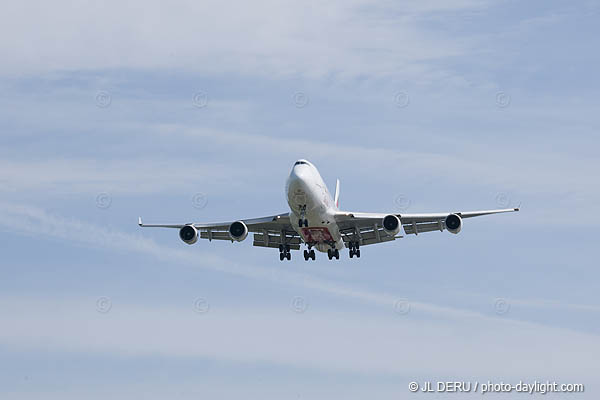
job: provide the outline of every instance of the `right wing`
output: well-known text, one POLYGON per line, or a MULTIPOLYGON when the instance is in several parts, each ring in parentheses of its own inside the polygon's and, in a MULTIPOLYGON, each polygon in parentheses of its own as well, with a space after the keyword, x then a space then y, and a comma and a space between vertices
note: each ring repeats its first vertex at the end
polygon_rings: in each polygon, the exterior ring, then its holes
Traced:
POLYGON ((358 241, 364 245, 379 243, 394 240, 403 236, 391 236, 387 234, 383 228, 382 223, 383 218, 388 215, 394 215, 399 218, 403 229, 406 234, 413 234, 417 235, 424 232, 441 231, 446 230, 445 221, 446 217, 451 214, 455 214, 461 217, 462 219, 486 215, 519 211, 518 207, 517 208, 503 209, 465 212, 423 213, 416 214, 380 213, 346 212, 341 211, 337 213, 335 217, 344 241, 347 243, 351 241, 358 241))
MULTIPOLYGON (((280 244, 287 244, 292 249, 298 250, 300 248, 301 238, 291 225, 289 217, 289 212, 271 216, 256 218, 237 220, 244 223, 247 227, 249 232, 253 233, 253 246, 278 248, 280 244)), ((141 227, 151 227, 180 229, 186 226, 192 226, 198 230, 198 238, 212 240, 232 240, 229 234, 229 227, 235 221, 211 223, 164 224, 144 224, 140 216, 137 224, 141 227)))

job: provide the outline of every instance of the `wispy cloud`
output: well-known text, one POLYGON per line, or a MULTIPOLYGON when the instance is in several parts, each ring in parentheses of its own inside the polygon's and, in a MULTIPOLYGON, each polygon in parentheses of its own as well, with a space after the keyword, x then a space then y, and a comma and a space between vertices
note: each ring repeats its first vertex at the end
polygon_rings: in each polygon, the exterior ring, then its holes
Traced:
POLYGON ((535 325, 506 323, 501 320, 462 319, 459 325, 442 320, 419 320, 393 315, 389 317, 365 315, 361 313, 334 313, 311 309, 302 314, 265 309, 258 313, 242 308, 213 310, 200 315, 189 309, 116 305, 107 313, 97 313, 94 299, 69 299, 65 301, 21 297, 0 297, 1 315, 5 323, 0 335, 1 344, 23 351, 44 350, 129 357, 157 356, 179 358, 202 358, 243 363, 265 363, 323 371, 410 376, 470 376, 525 379, 535 370, 537 377, 594 379, 594 360, 600 356, 597 336, 535 325), (480 357, 483 352, 491 362, 482 362, 480 357))
MULTIPOLYGON (((240 265, 210 253, 203 255, 202 259, 190 259, 188 252, 160 245, 155 242, 140 235, 135 235, 109 229, 74 219, 69 219, 50 214, 42 209, 35 207, 2 203, 0 209, 0 225, 12 232, 28 235, 43 235, 88 246, 116 251, 134 252, 171 262, 180 261, 182 265, 198 267, 245 277, 305 288, 344 298, 360 301, 371 305, 393 309, 395 303, 403 295, 370 291, 342 285, 314 277, 308 274, 248 265, 240 265)), ((411 309, 438 317, 499 322, 496 318, 475 311, 438 305, 411 300, 411 309)), ((563 303, 562 307, 598 311, 595 307, 563 303)), ((503 318, 501 323, 528 326, 532 324, 503 318)), ((522 301, 521 303, 533 306, 548 306, 547 302, 522 301)))
POLYGON ((232 5, 213 1, 194 3, 182 1, 172 2, 168 6, 156 1, 136 1, 123 8, 117 1, 77 7, 68 2, 55 2, 51 5, 28 2, 8 4, 3 13, 0 47, 5 55, 4 71, 74 70, 92 68, 181 68, 204 72, 228 72, 266 75, 320 77, 332 74, 343 76, 394 76, 400 71, 406 76, 425 76, 439 68, 427 62, 464 54, 468 48, 467 39, 456 40, 434 29, 418 25, 422 15, 482 8, 487 2, 461 0, 424 2, 412 1, 399 3, 386 1, 372 2, 362 0, 300 3, 292 1, 281 2, 263 0, 252 2, 236 2, 236 12, 231 12, 232 5))

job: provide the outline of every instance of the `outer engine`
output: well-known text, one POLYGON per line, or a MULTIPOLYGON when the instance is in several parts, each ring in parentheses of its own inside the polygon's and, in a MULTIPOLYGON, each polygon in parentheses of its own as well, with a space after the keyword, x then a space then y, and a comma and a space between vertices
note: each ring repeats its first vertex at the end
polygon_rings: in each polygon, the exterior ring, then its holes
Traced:
POLYGON ((382 224, 385 232, 390 236, 394 236, 399 233, 401 225, 401 222, 399 218, 395 215, 388 215, 383 218, 382 224))
POLYGON ((456 214, 451 214, 446 217, 445 222, 446 229, 450 232, 454 234, 458 234, 461 230, 462 224, 462 220, 460 216, 456 214))
POLYGON ((241 221, 236 221, 231 224, 228 231, 230 236, 232 240, 240 242, 244 240, 245 240, 248 235, 248 229, 246 225, 246 224, 241 221))
POLYGON ((191 245, 197 242, 198 238, 198 232, 197 230, 194 226, 190 225, 186 225, 180 229, 179 234, 181 240, 190 245, 191 245))

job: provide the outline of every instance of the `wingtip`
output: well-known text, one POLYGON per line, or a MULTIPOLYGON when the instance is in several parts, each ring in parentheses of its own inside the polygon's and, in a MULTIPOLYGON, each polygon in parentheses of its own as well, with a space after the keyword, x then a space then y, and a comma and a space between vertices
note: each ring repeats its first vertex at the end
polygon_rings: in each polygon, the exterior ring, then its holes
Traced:
POLYGON ((518 208, 514 208, 514 211, 519 211, 521 210, 517 207, 518 208))
POLYGON ((140 217, 138 217, 138 225, 141 227, 143 225, 142 218, 140 217))

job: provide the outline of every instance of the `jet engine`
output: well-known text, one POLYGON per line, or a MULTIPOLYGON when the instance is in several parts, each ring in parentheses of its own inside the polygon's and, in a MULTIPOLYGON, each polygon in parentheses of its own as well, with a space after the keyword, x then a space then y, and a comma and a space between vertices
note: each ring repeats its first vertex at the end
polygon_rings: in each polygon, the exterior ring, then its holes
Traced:
POLYGON ((383 218, 382 224, 385 232, 390 236, 394 236, 399 233, 401 225, 401 222, 399 218, 395 215, 388 215, 383 218))
POLYGON ((450 232, 454 234, 458 234, 461 230, 462 224, 462 220, 460 216, 456 214, 450 214, 445 218, 445 223, 446 229, 450 232))
POLYGON ((228 231, 229 231, 229 235, 232 240, 240 242, 244 240, 245 240, 248 235, 248 229, 245 223, 241 221, 236 221, 231 224, 228 231))
POLYGON ((183 227, 179 230, 179 235, 182 241, 183 241, 189 245, 191 245, 197 242, 198 238, 198 232, 196 228, 191 225, 187 225, 183 227))

